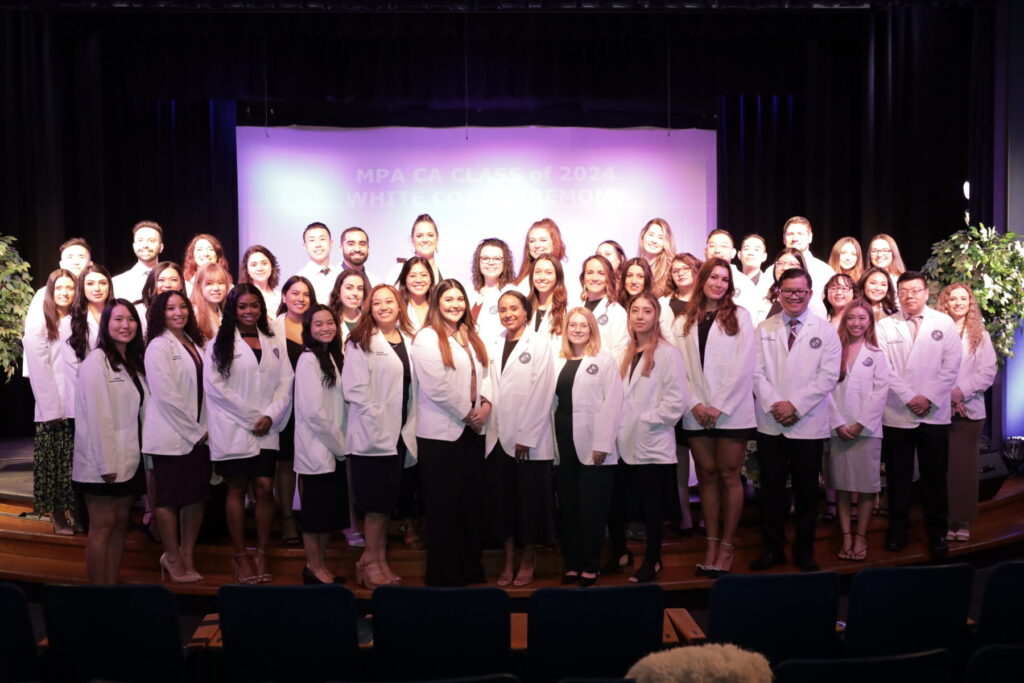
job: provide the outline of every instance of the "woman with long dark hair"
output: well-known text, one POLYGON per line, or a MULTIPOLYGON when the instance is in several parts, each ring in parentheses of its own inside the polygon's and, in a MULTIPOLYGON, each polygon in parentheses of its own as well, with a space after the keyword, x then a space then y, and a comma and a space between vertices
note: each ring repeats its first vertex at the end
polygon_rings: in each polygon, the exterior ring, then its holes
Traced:
POLYGON ((148 339, 145 352, 145 367, 151 393, 144 420, 142 450, 153 462, 153 508, 165 551, 160 560, 161 570, 169 572, 172 582, 183 583, 203 580, 194 565, 194 550, 208 496, 211 467, 202 383, 203 367, 202 349, 206 341, 199 330, 191 304, 182 291, 167 291, 157 295, 149 308, 148 339))
POLYGON ((426 324, 430 305, 430 295, 435 283, 435 277, 428 261, 421 257, 415 256, 405 261, 403 265, 395 285, 407 305, 407 316, 415 333, 426 324))
POLYGON ((424 581, 429 585, 461 585, 483 582, 484 574, 481 559, 482 530, 481 523, 483 505, 481 483, 485 444, 484 435, 491 410, 492 389, 486 348, 475 329, 464 288, 456 279, 440 281, 432 293, 428 323, 415 337, 412 348, 412 359, 419 382, 416 430, 421 484, 427 529, 427 565, 424 581))
POLYGON ((344 583, 345 579, 327 569, 325 559, 330 534, 347 526, 349 522, 348 487, 345 459, 345 409, 341 377, 343 364, 338 319, 328 305, 314 303, 303 314, 302 332, 305 348, 295 368, 295 427, 294 468, 299 477, 303 519, 302 540, 307 561, 302 573, 304 585, 344 583))
POLYGON ((195 284, 194 280, 198 271, 204 266, 211 264, 217 264, 227 272, 229 271, 229 266, 224 254, 223 248, 219 240, 211 234, 203 233, 194 236, 186 248, 183 260, 186 294, 191 296, 195 284))
POLYGON ((557 261, 565 261, 567 257, 565 245, 558 225, 551 218, 544 218, 533 223, 527 231, 518 273, 514 282, 521 291, 527 291, 530 285, 528 278, 531 272, 532 262, 542 254, 551 254, 557 261))
POLYGON ((182 267, 172 261, 161 261, 151 270, 142 287, 140 299, 134 303, 140 318, 143 336, 145 336, 148 316, 147 311, 153 300, 157 295, 165 291, 183 291, 185 282, 182 267))
POLYGON ((367 295, 371 288, 371 284, 365 272, 352 269, 344 269, 337 277, 328 304, 339 320, 340 328, 340 341, 344 350, 346 340, 361 318, 367 295))
POLYGON ((532 331, 549 341, 553 351, 561 346, 560 334, 564 326, 564 319, 568 304, 568 298, 562 266, 559 261, 550 255, 544 254, 535 259, 531 267, 529 297, 532 319, 528 321, 532 331))
POLYGON ((895 293, 894 281, 888 273, 880 268, 873 266, 865 271, 858 283, 858 288, 867 302, 871 304, 874 316, 876 322, 882 318, 897 312, 899 308, 895 293))
MULTIPOLYGON (((650 266, 646 260, 638 256, 625 262, 622 266, 619 287, 619 303, 624 309, 633 297, 642 293, 654 291, 654 277, 650 266)), ((671 337, 672 322, 674 318, 673 312, 670 306, 662 305, 659 324, 662 335, 667 339, 671 337)), ((666 284, 665 291, 671 291, 671 287, 666 284)), ((671 270, 669 270, 669 280, 671 277, 671 270)), ((676 262, 673 257, 672 262, 676 262)))
POLYGON ((84 496, 89 516, 89 530, 86 542, 86 561, 90 582, 96 584, 117 584, 120 570, 130 507, 134 498, 146 492, 140 451, 142 414, 147 395, 142 340, 139 334, 139 321, 133 305, 125 299, 116 299, 106 304, 100 319, 97 345, 82 362, 77 378, 75 444, 72 478, 84 496))
POLYGON ((613 270, 609 262, 603 256, 594 255, 587 258, 581 269, 580 280, 583 290, 582 298, 584 307, 592 312, 598 324, 601 338, 601 347, 613 355, 620 363, 629 341, 625 309, 617 302, 617 283, 613 276, 613 270))
POLYGON ((485 238, 479 242, 473 255, 472 272, 473 291, 470 295, 471 313, 478 327, 480 336, 488 343, 499 336, 503 330, 497 311, 498 298, 508 289, 513 286, 514 274, 514 265, 511 251, 506 242, 497 238, 485 238))
POLYGON ((243 583, 263 583, 274 579, 268 570, 267 553, 273 518, 273 480, 276 462, 275 452, 279 447, 279 434, 290 414, 293 374, 283 341, 271 331, 262 294, 253 284, 239 284, 227 297, 223 321, 216 337, 207 347, 204 357, 204 389, 207 401, 210 451, 216 472, 227 480, 226 518, 234 553, 232 561, 236 579, 243 583), (255 563, 245 547, 244 496, 251 482, 256 498, 255 516, 257 536, 255 563))
POLYGON ((77 404, 76 391, 80 364, 98 343, 101 317, 106 305, 115 298, 109 273, 102 265, 90 264, 83 269, 76 280, 74 297, 71 304, 69 314, 60 321, 58 333, 61 343, 60 349, 64 390, 65 417, 74 419, 77 404))

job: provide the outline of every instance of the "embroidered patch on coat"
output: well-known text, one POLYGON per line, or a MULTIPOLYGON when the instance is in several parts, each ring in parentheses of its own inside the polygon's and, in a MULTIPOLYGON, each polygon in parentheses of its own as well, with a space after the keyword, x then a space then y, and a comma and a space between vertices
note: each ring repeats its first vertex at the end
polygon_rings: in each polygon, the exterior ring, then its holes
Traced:
POLYGON ((822 345, 822 341, 819 337, 814 337, 810 340, 809 344, 812 349, 819 349, 822 345))
POLYGON ((943 335, 942 331, 938 330, 934 330, 931 334, 932 339, 936 341, 940 341, 943 339, 943 335))
POLYGON ((591 375, 595 375, 600 371, 597 365, 592 363, 586 368, 586 372, 591 375))
POLYGON ((866 367, 872 367, 874 363, 873 358, 869 357, 863 361, 862 365, 866 367))
POLYGON ((602 314, 597 320, 600 326, 601 325, 606 325, 608 322, 608 317, 606 314, 602 314))
POLYGON ((518 358, 520 363, 524 364, 528 364, 531 360, 532 357, 530 353, 526 352, 521 353, 518 358))

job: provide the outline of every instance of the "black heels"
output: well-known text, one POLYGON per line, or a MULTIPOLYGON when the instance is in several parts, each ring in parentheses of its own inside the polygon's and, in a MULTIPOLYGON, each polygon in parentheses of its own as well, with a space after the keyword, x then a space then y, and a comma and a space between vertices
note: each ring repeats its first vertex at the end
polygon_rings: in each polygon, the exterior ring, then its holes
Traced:
POLYGON ((303 585, 328 585, 333 584, 340 585, 346 583, 346 579, 341 576, 335 576, 332 582, 325 582, 320 580, 308 567, 304 567, 302 571, 303 585))
POLYGON ((631 583, 645 583, 650 582, 658 578, 663 568, 660 560, 652 563, 644 562, 641 566, 639 570, 629 577, 628 581, 631 583))
POLYGON ((617 555, 612 555, 601 570, 599 574, 606 575, 616 574, 623 572, 625 568, 630 567, 631 569, 634 560, 632 552, 627 549, 625 552, 617 555))

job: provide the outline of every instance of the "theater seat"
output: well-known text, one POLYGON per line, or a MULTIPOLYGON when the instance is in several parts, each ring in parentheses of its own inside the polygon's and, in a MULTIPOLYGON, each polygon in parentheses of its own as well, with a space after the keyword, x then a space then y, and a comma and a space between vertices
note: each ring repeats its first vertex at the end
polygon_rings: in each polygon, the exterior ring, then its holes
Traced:
POLYGON ((1024 645, 1015 645, 998 644, 982 647, 973 654, 970 660, 966 679, 966 683, 1024 683, 1024 645))
POLYGON ((18 586, 7 583, 0 583, 0 631, 0 683, 31 680, 39 678, 39 663, 30 615, 27 597, 18 586))
POLYGON ((951 683, 950 658, 947 650, 937 649, 924 652, 878 657, 828 659, 822 660, 792 659, 779 664, 775 669, 775 683, 900 683, 951 683))
POLYGON ((993 644, 1024 644, 1024 560, 1016 560, 1001 563, 993 568, 986 582, 976 635, 978 646, 993 644))

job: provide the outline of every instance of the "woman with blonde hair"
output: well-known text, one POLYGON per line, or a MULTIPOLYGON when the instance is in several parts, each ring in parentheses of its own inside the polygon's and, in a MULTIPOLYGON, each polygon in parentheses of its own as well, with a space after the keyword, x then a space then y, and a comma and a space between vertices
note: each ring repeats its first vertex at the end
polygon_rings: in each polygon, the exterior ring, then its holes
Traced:
POLYGON ((978 518, 979 436, 986 417, 984 393, 993 383, 997 368, 997 358, 973 291, 966 283, 958 282, 945 287, 939 294, 937 310, 952 317, 962 340, 962 361, 956 384, 951 396, 953 412, 950 434, 948 477, 950 526, 946 539, 961 542, 969 540, 969 524, 978 518))
POLYGON ((831 251, 828 264, 836 273, 850 276, 854 281, 858 281, 864 270, 864 260, 859 242, 852 237, 846 236, 836 241, 831 251))
POLYGON ((652 274, 651 289, 657 297, 665 296, 669 291, 668 283, 671 264, 675 254, 674 239, 671 228, 666 220, 661 218, 653 218, 642 229, 639 236, 638 250, 637 255, 648 262, 652 274))
POLYGON ((200 267, 195 273, 194 284, 189 297, 194 309, 196 320, 200 331, 206 339, 213 339, 216 335, 222 320, 224 303, 232 285, 232 278, 227 269, 217 263, 209 263, 200 267))
POLYGON ((882 269, 889 274, 893 282, 907 270, 901 257, 898 246, 894 238, 887 234, 881 233, 871 238, 869 242, 869 265, 882 269))

